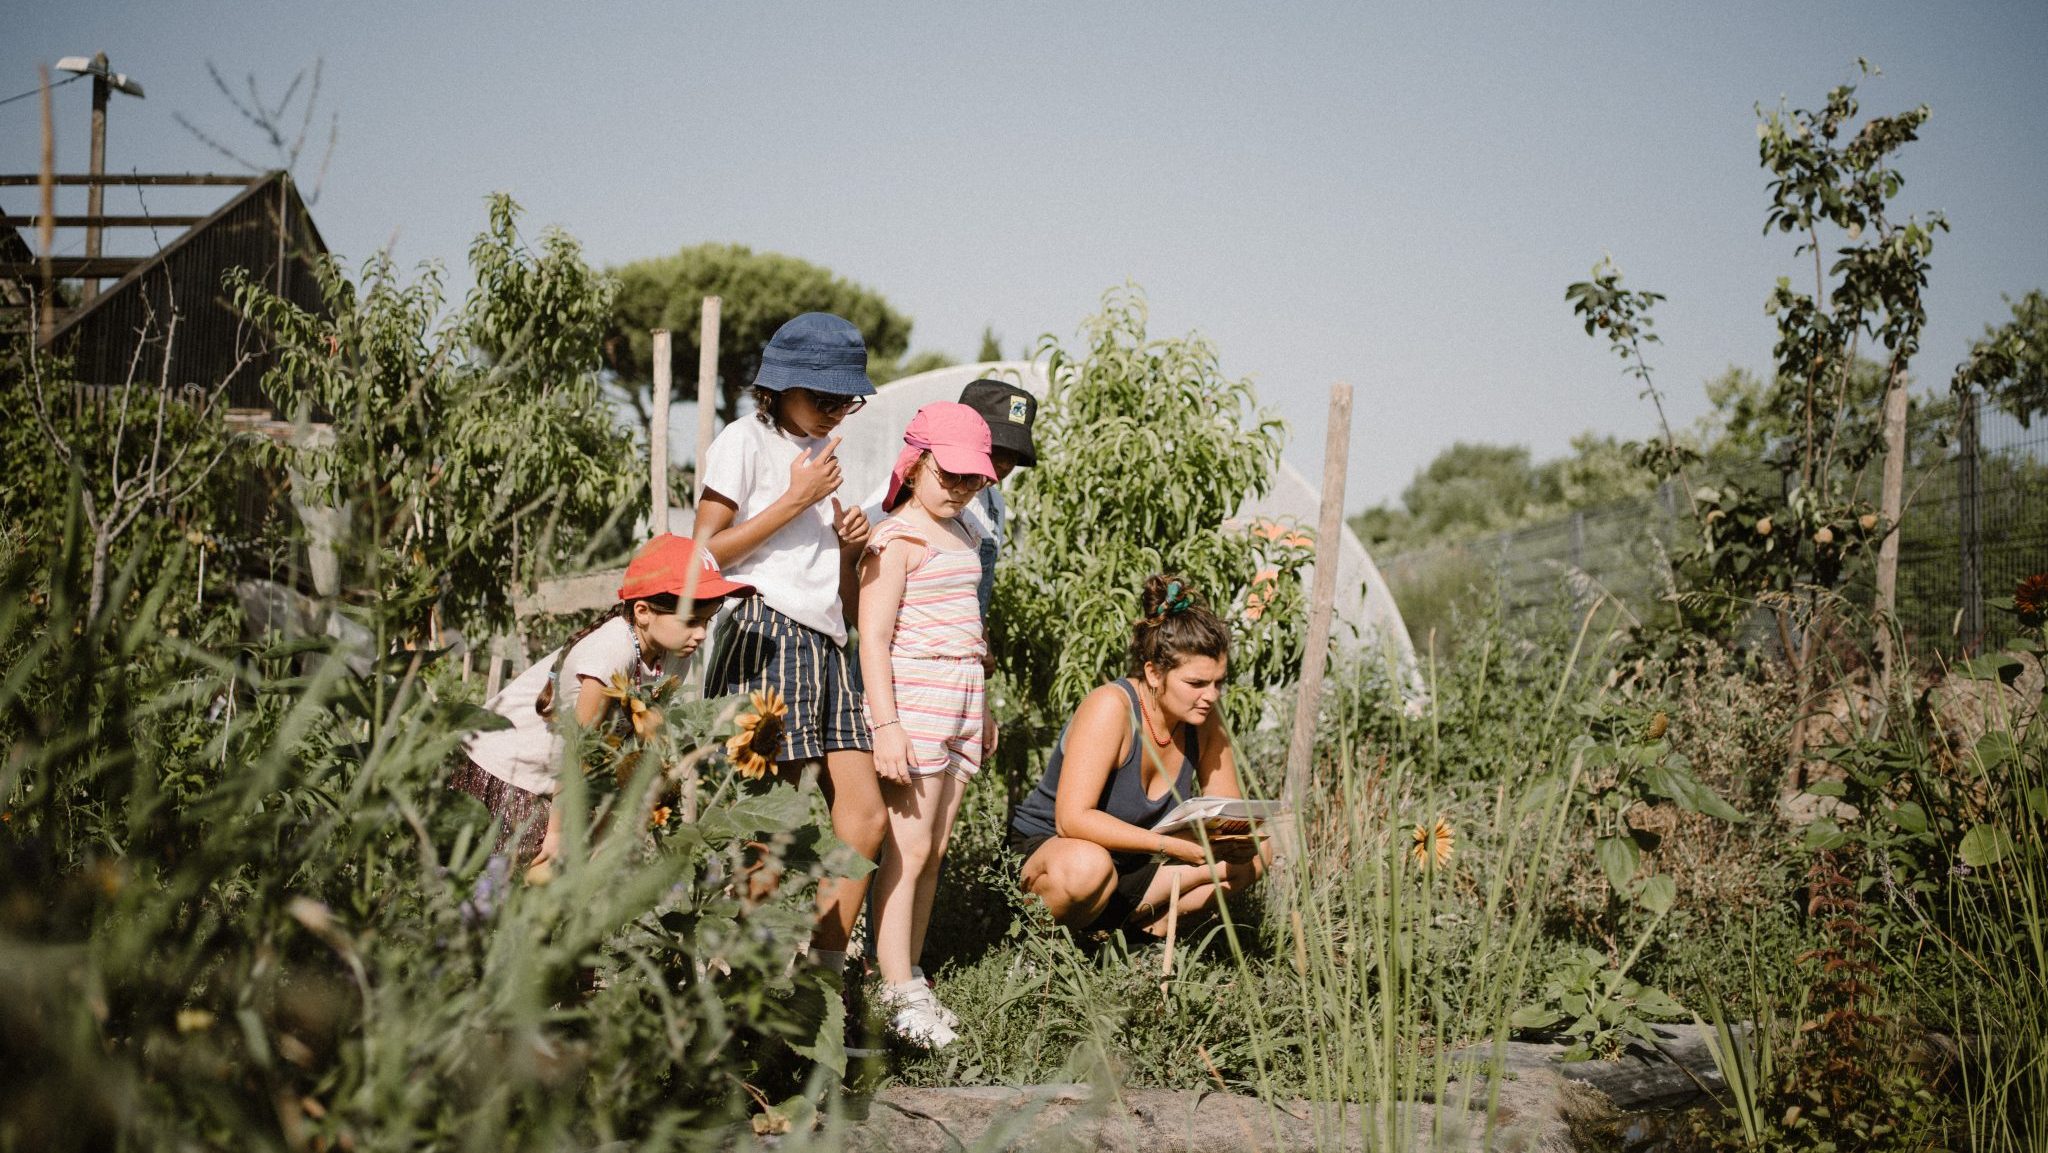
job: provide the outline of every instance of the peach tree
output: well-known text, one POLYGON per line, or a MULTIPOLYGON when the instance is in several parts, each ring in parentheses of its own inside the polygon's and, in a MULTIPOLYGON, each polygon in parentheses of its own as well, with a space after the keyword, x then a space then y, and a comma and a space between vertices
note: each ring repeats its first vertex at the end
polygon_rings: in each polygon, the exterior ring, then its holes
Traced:
MULTIPOLYGON (((1795 255, 1813 261, 1810 291, 1781 276, 1765 302, 1777 325, 1773 377, 1741 417, 1763 444, 1769 483, 1724 475, 1694 486, 1688 473, 1700 457, 1670 434, 1642 451, 1643 463, 1686 487, 1694 520, 1695 544, 1681 560, 1689 588, 1676 599, 1680 634, 1730 636, 1761 607, 1788 662, 1802 671, 1811 665, 1835 625, 1843 586, 1895 528, 1880 512, 1869 474, 1887 451, 1887 404, 1897 404, 1902 447, 1906 374, 1926 320, 1922 299, 1935 235, 1948 227, 1940 214, 1899 219, 1891 205, 1905 183, 1894 156, 1915 138, 1930 113, 1926 107, 1860 121, 1855 84, 1833 88, 1818 110, 1782 108, 1762 114, 1757 129, 1761 164, 1772 176, 1764 230, 1796 236, 1795 255)), ((1602 261, 1591 280, 1570 285, 1566 294, 1589 334, 1603 334, 1651 398, 1658 399, 1644 354, 1659 293, 1628 289, 1612 262, 1602 261)))
POLYGON ((1144 580, 1155 572, 1178 572, 1233 626, 1234 644, 1223 714, 1235 732, 1249 731, 1271 690, 1299 672, 1305 599, 1299 574, 1311 555, 1306 531, 1242 516, 1247 498, 1269 492, 1285 436, 1282 422, 1258 406, 1249 380, 1226 378, 1213 345, 1196 335, 1170 340, 1149 337, 1147 303, 1139 290, 1129 286, 1106 293, 1102 311, 1084 322, 1080 346, 1071 348, 1050 335, 1039 342, 1053 381, 1037 424, 1038 462, 1014 481, 1010 540, 998 573, 990 636, 1000 667, 1017 699, 1009 714, 1041 737, 1052 735, 1090 689, 1126 671, 1126 648, 1144 580))

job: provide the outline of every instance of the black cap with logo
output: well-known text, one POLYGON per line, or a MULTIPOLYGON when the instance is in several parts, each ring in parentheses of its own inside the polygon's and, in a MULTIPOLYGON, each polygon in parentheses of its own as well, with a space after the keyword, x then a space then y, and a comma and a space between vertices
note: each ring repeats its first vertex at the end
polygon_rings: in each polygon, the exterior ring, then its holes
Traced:
POLYGON ((993 448, 1009 450, 1017 456, 1019 464, 1027 467, 1035 464, 1035 449, 1032 434, 1038 399, 1016 384, 990 379, 981 379, 966 385, 959 398, 960 403, 970 406, 984 418, 990 429, 993 448))

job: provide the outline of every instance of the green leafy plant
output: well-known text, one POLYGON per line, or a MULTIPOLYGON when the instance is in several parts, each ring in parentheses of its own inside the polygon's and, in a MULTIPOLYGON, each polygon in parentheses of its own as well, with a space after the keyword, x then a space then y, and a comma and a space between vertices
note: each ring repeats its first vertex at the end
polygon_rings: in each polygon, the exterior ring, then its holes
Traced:
POLYGON ((1573 1041, 1566 1059, 1616 1056, 1632 1039, 1654 1044, 1658 1038, 1650 1022, 1684 1017, 1687 1011, 1661 990, 1642 984, 1631 973, 1675 906, 1679 890, 1674 875, 1644 869, 1649 855, 1660 847, 1661 835, 1631 822, 1633 812, 1661 801, 1732 824, 1747 819, 1696 777, 1687 758, 1672 749, 1668 736, 1669 714, 1660 709, 1641 721, 1600 698, 1579 703, 1573 710, 1588 728, 1566 744, 1577 768, 1567 780, 1550 782, 1551 787, 1566 789, 1591 841, 1593 856, 1612 895, 1602 929, 1610 949, 1579 948, 1556 961, 1534 999, 1517 1010, 1511 1022, 1518 1029, 1558 1032, 1573 1041), (1624 955, 1619 946, 1623 940, 1632 941, 1624 955))
POLYGON ((1686 470, 1700 458, 1697 452, 1678 438, 1670 424, 1645 351, 1647 345, 1662 342, 1654 330, 1654 306, 1666 297, 1660 292, 1625 288, 1621 269, 1606 255, 1592 269, 1591 280, 1570 284, 1565 292, 1575 314, 1582 318, 1588 336, 1603 332, 1613 352, 1624 362, 1624 371, 1642 385, 1640 397, 1651 401, 1656 410, 1662 435, 1661 442, 1637 447, 1638 462, 1659 476, 1678 476, 1698 516, 1698 500, 1686 470))
POLYGON ((2048 899, 2048 727, 2042 721, 2048 698, 2036 665, 2044 641, 2039 622, 2008 651, 1967 661, 1890 729, 1824 750, 1844 777, 1808 784, 1809 793, 1838 800, 1840 807, 1808 828, 1806 838, 1827 874, 1822 897, 1854 915, 1836 949, 1854 949, 1858 971, 1873 979, 1867 964, 1885 961, 1882 977, 1915 990, 1917 1011, 1960 1043, 1955 1071, 1971 1148, 2030 1149, 2042 1139, 2038 1121, 2048 1097, 2048 1005, 2037 976, 2048 959, 2040 930, 2048 899))
POLYGON ((1103 311, 1084 323, 1082 347, 1071 350, 1049 335, 1040 341, 1053 385, 1039 414, 1038 465, 1018 475, 1011 507, 1013 535, 1000 570, 991 622, 993 651, 1018 700, 1030 703, 1018 722, 1033 735, 1020 748, 1054 732, 1088 691, 1124 670, 1129 632, 1145 577, 1162 570, 1182 573, 1231 624, 1235 640, 1223 709, 1234 730, 1248 730, 1265 706, 1265 694, 1298 673, 1304 600, 1299 573, 1312 554, 1311 540, 1300 528, 1240 519, 1245 499, 1268 491, 1279 462, 1284 426, 1256 407, 1250 382, 1222 377, 1215 348, 1200 337, 1160 340, 1148 336, 1145 298, 1133 287, 1106 293, 1103 311))
MULTIPOLYGON (((77 507, 89 554, 88 610, 96 612, 105 604, 109 580, 136 554, 160 564, 175 547, 189 543, 215 555, 233 530, 241 551, 267 551, 266 525, 234 523, 236 485, 248 481, 261 484, 257 452, 249 439, 232 434, 225 421, 227 391, 250 357, 242 357, 222 380, 180 384, 168 378, 183 316, 174 310, 168 315, 144 314, 127 380, 93 386, 72 378, 70 363, 43 350, 25 332, 0 336, 0 405, 16 415, 0 433, 0 448, 9 466, 6 482, 0 485, 0 515, 40 540, 61 534, 68 508, 77 507), (146 356, 160 358, 165 373, 153 381, 136 374, 146 356)), ((217 556, 210 591, 203 570, 194 573, 195 601, 224 594, 217 556)))
POLYGON ((2023 427, 2031 427, 2031 420, 2048 412, 2048 296, 2035 289, 2011 304, 2012 319, 1997 327, 1988 326, 1985 336, 1973 346, 1968 358, 1957 369, 1951 385, 1956 392, 1980 390, 2019 420, 2023 427))
POLYGON ((502 195, 491 200, 489 226, 469 250, 475 285, 460 308, 444 318, 439 270, 430 268, 411 284, 401 283, 387 253, 371 257, 354 287, 331 262, 322 267, 322 291, 332 320, 301 309, 245 275, 234 281, 236 302, 276 344, 277 366, 264 379, 266 391, 301 431, 276 450, 300 503, 340 510, 353 529, 339 534, 338 545, 365 545, 344 558, 344 581, 358 597, 376 596, 416 638, 430 638, 438 624, 478 635, 511 622, 510 588, 557 569, 575 567, 595 549, 624 545, 607 534, 645 500, 628 437, 616 426, 599 387, 600 341, 609 320, 613 286, 584 264, 576 241, 552 229, 532 249, 517 231, 517 205, 502 195))
POLYGON ((1572 1041, 1564 1055, 1565 1061, 1617 1056, 1632 1039, 1654 1044, 1660 1040, 1650 1021, 1682 1019, 1688 1011, 1672 998, 1627 976, 1627 969, 1635 956, 1618 966, 1600 949, 1580 948, 1561 958, 1544 978, 1533 1001, 1516 1011, 1510 1022, 1515 1028, 1543 1032, 1555 1030, 1572 1041))
MULTIPOLYGON (((336 656, 330 640, 193 646, 156 628, 183 558, 145 580, 134 560, 110 584, 107 611, 89 616, 77 521, 66 541, 44 552, 9 554, 0 588, 0 646, 11 671, 0 683, 0 728, 13 752, 0 768, 0 1022, 11 1042, 0 1056, 0 1145, 41 1150, 153 1144, 172 1131, 224 1147, 586 1146, 613 1140, 716 1146, 761 1096, 819 1098, 842 1066, 838 978, 789 961, 811 930, 811 882, 846 856, 791 785, 743 785, 700 753, 718 726, 709 704, 679 711, 675 724, 598 742, 595 776, 567 775, 561 795, 567 851, 546 885, 518 885, 492 850, 493 828, 480 806, 445 783, 459 740, 486 715, 435 688, 433 652, 380 646, 366 670, 336 656), (643 815, 679 762, 693 756, 708 770, 697 820, 650 833, 643 815)), ((386 639, 396 630, 372 614, 365 626, 386 639)), ((659 692, 634 689, 635 699, 660 708, 659 692)))
POLYGON ((1708 1119, 1701 1124, 1712 1146, 1786 1150, 1911 1149, 1938 1147, 1942 1133, 1938 1102, 1924 1074, 1912 1063, 1909 1025, 1888 987, 1896 974, 1885 965, 1856 883, 1836 854, 1822 852, 1814 855, 1806 875, 1808 915, 1815 929, 1812 946, 1792 960, 1800 994, 1783 1013, 1752 984, 1752 1005, 1758 1017, 1739 1030, 1713 1002, 1714 1027, 1709 1048, 1725 1082, 1736 1126, 1732 1131, 1708 1119))

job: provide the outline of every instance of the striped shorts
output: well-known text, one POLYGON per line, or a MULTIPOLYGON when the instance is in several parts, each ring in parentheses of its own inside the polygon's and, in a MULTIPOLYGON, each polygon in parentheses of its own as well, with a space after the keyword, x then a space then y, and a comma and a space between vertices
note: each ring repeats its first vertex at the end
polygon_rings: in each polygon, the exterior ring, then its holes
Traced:
POLYGON ((973 778, 982 764, 985 703, 984 670, 979 657, 967 659, 914 657, 891 654, 892 677, 897 715, 911 744, 911 775, 922 778, 948 772, 964 781, 973 778))
POLYGON ((828 636, 768 607, 758 595, 741 599, 719 632, 707 671, 706 696, 713 697, 773 687, 784 696, 788 709, 779 764, 818 759, 830 752, 851 749, 867 751, 873 746, 864 715, 858 665, 828 636))

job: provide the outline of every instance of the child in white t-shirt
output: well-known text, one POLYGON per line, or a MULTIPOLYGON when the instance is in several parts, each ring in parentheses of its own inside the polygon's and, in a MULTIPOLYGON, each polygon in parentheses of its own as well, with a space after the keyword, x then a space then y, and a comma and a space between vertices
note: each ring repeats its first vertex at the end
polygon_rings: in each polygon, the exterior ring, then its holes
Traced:
POLYGON ((473 734, 464 743, 466 761, 450 783, 482 800, 501 821, 500 849, 517 839, 514 857, 522 864, 539 865, 556 857, 560 832, 559 813, 552 807, 568 718, 583 729, 599 723, 613 699, 597 691, 621 673, 641 684, 682 673, 683 662, 700 647, 712 617, 727 597, 750 593, 750 586, 724 578, 711 552, 688 539, 664 533, 644 546, 627 566, 617 605, 503 687, 485 706, 509 720, 512 727, 473 734))
MULTIPOLYGON (((886 831, 886 816, 871 757, 872 739, 862 709, 860 673, 847 651, 849 617, 857 601, 857 566, 869 532, 866 516, 834 498, 841 481, 834 429, 876 390, 866 374, 867 352, 858 327, 826 313, 805 313, 782 325, 766 346, 754 385, 757 419, 736 421, 718 434, 702 464, 695 534, 719 557, 727 573, 754 586, 760 595, 743 603, 721 625, 707 673, 706 693, 715 696, 772 688, 783 695, 788 711, 776 768, 787 775, 818 771, 836 837, 872 861, 878 857, 886 831)), ((867 877, 822 882, 819 914, 810 949, 813 962, 843 970, 847 940, 866 894, 867 877)))

